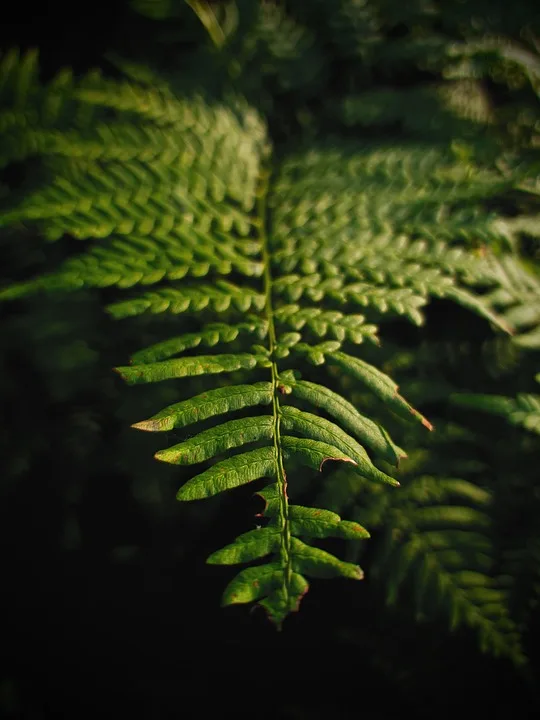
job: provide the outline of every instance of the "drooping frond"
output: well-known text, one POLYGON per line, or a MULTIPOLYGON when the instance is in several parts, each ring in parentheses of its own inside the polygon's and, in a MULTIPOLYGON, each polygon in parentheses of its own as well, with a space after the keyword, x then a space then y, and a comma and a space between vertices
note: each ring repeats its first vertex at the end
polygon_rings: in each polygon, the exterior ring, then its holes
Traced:
POLYGON ((448 614, 451 630, 463 624, 477 631, 482 651, 509 657, 518 664, 524 661, 517 628, 508 615, 508 591, 503 581, 494 575, 494 553, 489 533, 490 518, 487 512, 490 500, 489 493, 470 482, 461 479, 420 476, 413 480, 396 495, 379 494, 366 508, 359 508, 356 513, 357 520, 372 528, 380 526, 384 533, 373 571, 387 587, 387 603, 397 603, 406 585, 414 588, 417 613, 432 616, 438 611, 448 614))
POLYGON ((482 258, 455 245, 459 242, 507 242, 508 230, 499 217, 482 210, 478 203, 510 187, 510 182, 498 173, 462 163, 450 151, 419 145, 383 148, 351 145, 343 147, 328 146, 293 157, 285 162, 274 191, 288 200, 276 205, 273 220, 274 233, 279 244, 275 257, 286 274, 276 282, 277 290, 292 302, 302 299, 320 301, 325 297, 337 305, 355 305, 374 308, 378 316, 387 312, 406 315, 418 325, 424 320, 420 310, 430 296, 449 297, 497 322, 481 301, 473 301, 465 285, 489 282, 482 258))
POLYGON ((379 88, 367 91, 361 94, 347 97, 343 100, 341 112, 345 124, 350 127, 391 127, 399 125, 405 133, 418 137, 446 138, 479 136, 489 124, 493 124, 493 115, 485 89, 477 82, 470 80, 462 80, 444 84, 400 89, 392 88, 379 88))
MULTIPOLYGON (((176 466, 205 464, 178 490, 178 500, 195 501, 253 482, 267 481, 260 494, 264 500, 263 527, 247 533, 209 558, 210 563, 235 564, 265 557, 265 562, 240 572, 225 591, 224 604, 258 601, 279 626, 309 588, 307 578, 344 577, 361 580, 363 571, 311 543, 329 537, 364 539, 368 531, 332 512, 289 503, 299 465, 303 475, 321 473, 334 463, 346 464, 359 478, 384 486, 400 484, 375 464, 381 460, 396 466, 404 453, 384 428, 337 393, 309 379, 313 364, 347 374, 393 414, 431 430, 431 424, 401 396, 394 380, 358 355, 358 347, 365 339, 376 344, 379 321, 404 315, 419 325, 424 320, 420 310, 433 296, 451 299, 497 323, 499 319, 472 287, 493 282, 478 254, 463 246, 488 237, 505 242, 504 223, 482 203, 512 187, 512 178, 458 157, 445 147, 416 144, 374 146, 354 141, 321 141, 311 147, 278 154, 273 151, 264 121, 246 102, 230 97, 216 101, 196 97, 178 98, 168 87, 90 78, 74 85, 65 99, 94 117, 91 123, 41 121, 39 113, 30 125, 19 124, 9 140, 22 151, 6 156, 6 161, 33 155, 51 172, 48 183, 0 212, 0 226, 34 227, 52 241, 64 235, 96 241, 88 250, 67 259, 56 273, 4 288, 0 296, 5 300, 44 290, 60 292, 86 287, 113 287, 128 293, 108 307, 115 318, 128 318, 146 314, 171 314, 190 318, 189 332, 164 339, 134 354, 131 364, 115 369, 128 384, 174 381, 197 376, 208 380, 208 391, 173 404, 134 426, 143 431, 164 432, 210 421, 204 428, 157 452, 157 459, 176 466), (227 387, 212 386, 212 375, 231 373, 242 379, 227 387)), ((477 618, 481 630, 491 617, 468 580, 452 578, 447 587, 459 599, 457 615, 477 618)), ((437 520, 433 511, 424 513, 426 523, 437 520)), ((450 525, 459 520, 445 510, 450 525)), ((44 98, 51 87, 38 90, 44 98)))

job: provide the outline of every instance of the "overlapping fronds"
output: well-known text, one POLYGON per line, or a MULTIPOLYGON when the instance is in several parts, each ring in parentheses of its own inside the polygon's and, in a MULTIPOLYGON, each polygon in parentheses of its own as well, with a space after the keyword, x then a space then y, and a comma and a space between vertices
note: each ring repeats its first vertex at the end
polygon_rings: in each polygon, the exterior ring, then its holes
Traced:
POLYGON ((275 257, 286 274, 277 280, 275 289, 289 301, 328 299, 337 303, 373 308, 379 315, 388 312, 403 314, 418 325, 424 321, 420 309, 430 296, 449 297, 498 323, 496 318, 478 298, 474 298, 464 287, 469 284, 494 282, 486 272, 483 261, 475 254, 458 247, 458 243, 508 242, 508 230, 500 218, 482 209, 479 201, 503 191, 510 181, 491 171, 460 162, 453 153, 442 147, 411 144, 400 147, 362 146, 351 144, 313 149, 286 160, 276 181, 276 191, 288 199, 275 207, 273 219, 274 234, 279 242, 275 257))
MULTIPOLYGON (((504 224, 481 203, 511 187, 512 178, 465 161, 444 147, 394 144, 374 146, 336 139, 282 155, 273 154, 264 121, 245 102, 228 98, 214 103, 199 97, 179 99, 167 88, 92 79, 74 85, 67 98, 94 118, 91 124, 41 122, 39 113, 31 125, 19 124, 3 150, 7 162, 32 154, 55 166, 50 181, 0 214, 0 226, 35 227, 51 241, 64 235, 97 241, 88 251, 67 260, 57 273, 3 289, 3 300, 42 290, 65 291, 87 286, 131 288, 127 298, 109 305, 113 315, 123 318, 147 313, 189 315, 191 332, 164 340, 133 355, 132 364, 115 369, 131 385, 234 372, 241 382, 208 390, 166 408, 134 426, 152 432, 187 429, 205 419, 210 423, 197 433, 157 453, 158 460, 176 465, 198 465, 198 472, 178 490, 178 500, 195 501, 256 481, 267 480, 260 494, 265 503, 261 528, 248 532, 209 557, 209 563, 235 564, 266 558, 265 562, 240 572, 225 591, 224 604, 259 602, 279 626, 309 588, 305 576, 362 578, 362 571, 311 543, 329 537, 364 539, 369 533, 358 523, 343 520, 336 513, 289 503, 288 482, 300 465, 308 472, 325 472, 328 463, 346 463, 358 476, 374 483, 399 484, 375 464, 380 460, 396 465, 404 453, 379 424, 330 389, 309 379, 310 364, 340 368, 396 415, 431 429, 430 423, 401 396, 392 378, 358 356, 355 346, 366 340, 377 343, 377 323, 384 317, 405 316, 419 325, 423 319, 420 308, 433 296, 451 299, 501 325, 489 306, 469 288, 487 281, 482 257, 454 245, 487 237, 505 238, 504 224)), ((456 619, 477 617, 480 630, 494 621, 484 605, 494 588, 480 592, 472 575, 449 579, 442 589, 458 597, 456 619)), ((425 512, 425 523, 437 520, 437 513, 425 512)), ((445 512, 450 525, 459 520, 445 512)))
MULTIPOLYGON (((334 512, 348 511, 354 519, 371 530, 376 538, 369 565, 369 576, 383 587, 389 605, 400 604, 407 598, 411 598, 418 619, 433 620, 440 617, 453 631, 463 625, 477 633, 482 651, 509 658, 518 665, 524 662, 518 626, 510 613, 519 577, 513 575, 511 563, 501 560, 494 538, 493 517, 493 495, 483 487, 482 479, 487 467, 476 459, 456 455, 456 442, 474 445, 475 437, 463 427, 441 423, 436 437, 430 437, 427 445, 412 451, 402 471, 402 487, 395 493, 384 492, 384 488, 352 475, 344 468, 336 473, 318 495, 317 502, 328 504, 334 512), (451 471, 460 468, 469 479, 426 474, 442 465, 451 471)), ((351 562, 362 558, 362 546, 348 554, 351 562)))
MULTIPOLYGON (((369 543, 366 576, 378 582, 391 603, 397 603, 406 613, 412 602, 419 620, 449 622, 452 629, 460 625, 476 630, 483 650, 509 657, 518 664, 524 660, 518 637, 525 617, 522 600, 532 596, 529 586, 522 588, 522 579, 516 568, 521 562, 531 576, 538 571, 528 550, 531 533, 524 529, 523 536, 514 531, 517 522, 535 529, 534 480, 521 476, 509 443, 493 443, 494 431, 487 432, 484 443, 477 423, 470 428, 448 422, 435 413, 436 433, 420 435, 417 426, 406 430, 408 455, 400 464, 398 477, 402 488, 389 494, 381 487, 349 473, 346 467, 337 471, 317 494, 316 502, 338 513, 344 513, 370 530, 375 539, 369 543), (521 497, 518 490, 531 496, 531 507, 520 513, 521 497), (505 547, 509 544, 516 552, 515 563, 506 562, 505 547), (502 445, 507 449, 508 471, 496 451, 502 445), (508 482, 508 472, 518 475, 513 483, 508 482), (510 498, 516 515, 509 507, 510 498)), ((388 359, 384 364, 386 371, 399 374, 404 392, 413 402, 432 407, 444 407, 455 386, 450 381, 448 371, 464 348, 458 345, 426 343, 425 347, 407 352, 384 345, 380 353, 388 359)), ((361 387, 336 374, 333 382, 357 407, 372 408, 361 387)), ((346 559, 353 562, 366 561, 361 545, 350 548, 346 559)), ((466 351, 463 360, 470 369, 470 354, 466 351)), ((526 457, 521 466, 528 467, 526 457)))

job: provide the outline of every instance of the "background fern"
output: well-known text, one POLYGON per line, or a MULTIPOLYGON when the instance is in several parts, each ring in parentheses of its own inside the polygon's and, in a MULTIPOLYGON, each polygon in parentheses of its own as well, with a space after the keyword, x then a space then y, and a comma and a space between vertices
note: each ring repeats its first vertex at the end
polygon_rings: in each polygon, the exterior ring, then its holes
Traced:
MULTIPOLYGON (((353 519, 325 513, 317 527, 307 509, 294 521, 316 553, 296 544, 298 570, 359 574, 353 567, 359 560, 374 581, 378 567, 382 591, 407 603, 407 587, 418 595, 410 604, 421 626, 438 628, 437 636, 452 619, 469 625, 484 649, 510 657, 519 664, 524 657, 516 633, 534 627, 536 559, 530 439, 514 437, 521 454, 491 455, 493 431, 472 425, 469 441, 446 430, 451 393, 501 391, 491 380, 505 377, 505 395, 534 391, 534 342, 521 341, 536 330, 531 303, 535 280, 534 77, 503 54, 470 42, 485 33, 449 10, 420 4, 400 9, 389 3, 238 4, 214 9, 223 39, 208 43, 191 7, 168 5, 180 22, 160 26, 160 20, 132 22, 133 37, 144 27, 146 43, 138 62, 112 55, 104 73, 77 79, 65 74, 45 85, 38 81, 35 58, 8 54, 3 111, 2 157, 7 168, 2 238, 10 258, 2 296, 28 317, 58 312, 40 292, 99 288, 90 298, 104 336, 110 322, 96 311, 101 303, 117 318, 131 318, 108 330, 112 348, 100 348, 105 407, 123 400, 116 423, 160 414, 156 423, 190 408, 190 397, 256 383, 252 401, 268 398, 269 363, 274 361, 284 432, 302 435, 306 428, 323 443, 330 418, 355 435, 371 456, 357 458, 364 473, 402 486, 375 485, 344 468, 332 473, 328 462, 319 499, 313 497, 313 473, 299 469, 301 461, 317 466, 326 455, 319 446, 287 441, 289 486, 292 503, 315 504, 353 519), (106 365, 122 364, 130 348, 133 364, 119 369, 128 380, 161 379, 171 374, 220 370, 208 380, 190 376, 189 385, 165 381, 124 394, 106 378, 106 365), (446 565, 436 566, 425 558, 408 566, 401 554, 415 539, 438 538, 446 565), (434 422, 437 432, 429 443, 410 425, 413 415, 402 395, 434 422), (269 358, 266 268, 271 267, 276 343, 269 358), (341 540, 363 523, 373 538, 346 548, 341 540), (352 422, 332 393, 343 395, 363 412, 352 422), (462 492, 435 520, 433 502, 445 503, 444 492, 462 492), (531 508, 519 534, 509 533, 525 502, 531 508), (505 340, 502 333, 494 341, 488 321, 515 335, 505 340), (428 508, 434 526, 411 525, 428 508), (396 397, 395 386, 369 368, 381 368, 401 385, 396 397), (172 57, 182 49, 185 73, 177 73, 172 57), (56 243, 44 248, 33 237, 35 229, 56 243), (34 259, 14 248, 23 234, 34 259), (16 162, 32 163, 21 184, 16 162), (505 96, 482 78, 511 86, 505 96), (471 505, 482 507, 481 516, 458 510, 471 505), (485 468, 498 467, 495 487, 485 468), (88 251, 78 241, 99 238, 88 251), (266 245, 272 257, 270 267, 260 247, 266 245), (521 499, 508 502, 517 483, 521 499), (332 527, 335 540, 320 540, 332 527)), ((242 498, 249 504, 253 489, 207 504, 196 503, 181 515, 191 544, 169 542, 177 516, 169 499, 180 484, 189 489, 204 487, 183 467, 149 463, 154 452, 160 460, 203 461, 203 479, 210 478, 209 453, 225 451, 237 431, 260 440, 254 451, 262 464, 269 405, 236 411, 227 440, 209 418, 194 437, 190 427, 163 425, 164 440, 118 429, 108 457, 124 457, 126 486, 151 521, 161 557, 123 531, 107 541, 116 569, 133 563, 151 573, 155 587, 164 584, 154 570, 168 545, 172 565, 195 551, 200 573, 205 552, 215 563, 247 558, 273 547, 273 488, 260 490, 254 513, 266 503, 264 526, 249 532, 242 498), (211 519, 220 537, 205 540, 200 534, 211 519), (228 549, 214 552, 237 534, 243 539, 228 549)), ((391 648, 370 638, 370 630, 334 625, 335 636, 372 650, 381 673, 391 672, 391 648)), ((73 492, 61 515, 74 550, 84 542, 84 489, 73 492)), ((521 34, 524 19, 490 12, 491 32, 534 51, 521 34)), ((270 602, 263 600, 278 620, 306 587, 296 576, 288 599, 276 593, 270 564, 270 602)), ((404 607, 388 611, 384 621, 391 636, 413 618, 404 607)), ((321 588, 309 596, 362 603, 357 592, 321 588)), ((240 580, 266 580, 261 564, 240 575, 240 580)), ((414 687, 414 677, 402 670, 394 681, 401 689, 414 687)), ((210 568, 217 581, 230 582, 230 570, 210 568)), ((83 331, 75 312, 69 334, 83 331)), ((38 367, 48 349, 27 358, 38 367)), ((85 386, 84 358, 76 375, 85 386)), ((25 331, 16 314, 10 326, 25 331)), ((226 597, 248 586, 233 584, 226 597)), ((110 411, 99 410, 101 427, 110 411)))

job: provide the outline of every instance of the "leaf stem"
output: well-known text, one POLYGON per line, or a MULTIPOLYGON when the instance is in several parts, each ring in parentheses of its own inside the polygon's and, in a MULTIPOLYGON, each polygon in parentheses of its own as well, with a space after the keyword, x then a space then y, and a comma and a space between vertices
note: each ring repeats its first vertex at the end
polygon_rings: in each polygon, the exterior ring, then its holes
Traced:
POLYGON ((285 597, 289 598, 292 573, 291 542, 287 488, 287 479, 284 464, 280 425, 281 421, 281 414, 279 398, 279 373, 274 353, 277 341, 274 316, 272 293, 271 255, 269 247, 267 228, 269 223, 266 202, 270 173, 264 173, 261 178, 261 185, 259 189, 257 206, 261 224, 260 235, 262 243, 262 251, 264 270, 265 311, 268 323, 268 334, 271 363, 273 420, 273 435, 276 458, 276 476, 280 499, 279 512, 280 529, 281 533, 280 562, 284 569, 284 589, 285 597))

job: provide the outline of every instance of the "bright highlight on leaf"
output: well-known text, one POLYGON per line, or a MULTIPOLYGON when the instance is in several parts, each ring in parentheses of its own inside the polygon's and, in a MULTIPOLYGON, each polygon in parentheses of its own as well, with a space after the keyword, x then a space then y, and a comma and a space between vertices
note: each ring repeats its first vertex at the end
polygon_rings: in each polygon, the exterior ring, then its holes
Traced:
POLYGON ((135 428, 148 431, 167 431, 177 428, 181 428, 212 417, 256 405, 269 405, 272 401, 272 384, 268 382, 260 382, 249 385, 230 386, 209 391, 168 407, 158 413, 148 420, 133 424, 135 428))
POLYGON ((324 410, 355 436, 357 440, 366 445, 378 456, 390 463, 397 466, 400 458, 405 457, 405 453, 394 444, 385 430, 370 419, 364 416, 350 403, 343 397, 323 386, 307 381, 301 380, 294 382, 292 391, 294 396, 309 403, 313 407, 324 410))
POLYGON ((242 369, 254 369, 259 362, 265 364, 265 359, 246 353, 235 355, 216 355, 181 358, 154 363, 115 368, 121 377, 130 384, 137 384, 160 381, 191 376, 231 372, 242 369))

